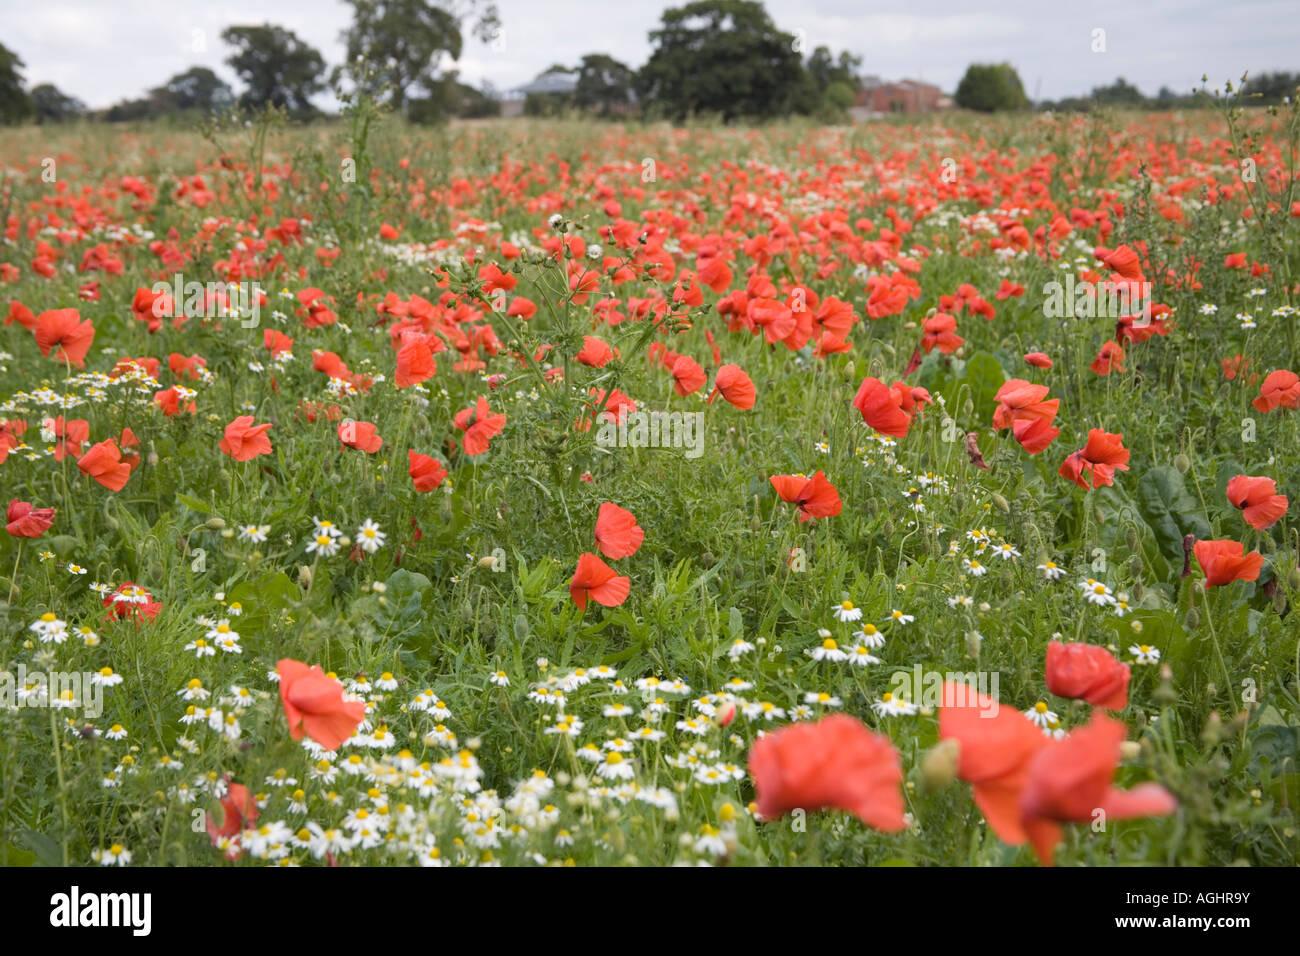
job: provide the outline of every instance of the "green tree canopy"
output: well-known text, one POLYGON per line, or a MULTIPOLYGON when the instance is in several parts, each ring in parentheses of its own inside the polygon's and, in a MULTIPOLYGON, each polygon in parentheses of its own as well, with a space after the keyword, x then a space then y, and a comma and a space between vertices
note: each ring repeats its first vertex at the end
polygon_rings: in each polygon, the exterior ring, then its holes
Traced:
POLYGON ((605 54, 589 54, 584 56, 578 68, 578 78, 574 98, 579 107, 598 111, 604 114, 626 107, 633 102, 636 72, 625 64, 605 54))
MULTIPOLYGON (((462 21, 472 15, 479 6, 478 0, 459 3, 452 0, 347 0, 353 11, 353 23, 341 34, 347 49, 347 62, 341 72, 371 95, 377 95, 381 87, 386 87, 390 101, 397 110, 404 110, 414 88, 418 86, 430 94, 422 108, 441 99, 446 91, 440 89, 439 64, 444 54, 458 61, 463 48, 462 21)), ((494 4, 488 3, 481 8, 473 28, 475 35, 486 41, 498 36, 499 22, 494 4)))
POLYGON ((809 111, 808 93, 813 84, 804 67, 794 36, 778 30, 761 3, 754 0, 700 0, 663 11, 660 27, 649 34, 654 52, 637 77, 637 93, 647 105, 678 121, 693 113, 718 113, 727 121, 739 117, 769 117, 809 111))
POLYGON ((157 101, 160 112, 173 112, 189 110, 198 110, 206 113, 231 106, 236 102, 231 88, 207 67, 196 66, 171 78, 162 85, 150 91, 150 97, 157 101))
POLYGON ((33 104, 25 89, 21 72, 25 65, 17 54, 0 43, 0 124, 10 125, 24 121, 33 114, 33 104))
POLYGON ((956 104, 963 108, 986 112, 1026 109, 1029 103, 1019 76, 1015 69, 1008 63, 994 64, 973 64, 969 66, 958 86, 954 98, 956 104))
POLYGON ((37 123, 64 122, 84 116, 87 112, 85 104, 81 101, 63 93, 52 84, 39 84, 31 90, 30 96, 34 109, 37 123))
POLYGON ((320 53, 287 28, 269 24, 257 26, 230 26, 220 36, 236 50, 226 61, 235 71, 247 88, 239 100, 241 107, 258 110, 268 104, 284 108, 297 115, 309 115, 317 111, 309 99, 323 88, 321 77, 325 64, 320 53))

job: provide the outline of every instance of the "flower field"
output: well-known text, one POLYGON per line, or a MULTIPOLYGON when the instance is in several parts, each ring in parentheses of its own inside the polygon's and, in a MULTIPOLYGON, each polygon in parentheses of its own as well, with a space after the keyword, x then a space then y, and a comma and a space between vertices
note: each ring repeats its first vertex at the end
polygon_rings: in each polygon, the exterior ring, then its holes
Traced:
POLYGON ((973 118, 829 128, 793 121, 761 129, 496 121, 417 130, 359 103, 334 125, 19 129, 0 144, 0 463, 8 528, 0 547, 0 863, 11 865, 1293 865, 1297 864, 1300 486, 1300 209, 1296 111, 973 118))

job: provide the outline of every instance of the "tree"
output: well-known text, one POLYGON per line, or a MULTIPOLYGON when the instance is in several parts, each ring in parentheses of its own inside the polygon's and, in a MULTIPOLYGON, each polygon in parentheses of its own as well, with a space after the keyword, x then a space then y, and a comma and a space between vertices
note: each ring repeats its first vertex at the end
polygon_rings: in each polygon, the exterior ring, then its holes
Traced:
POLYGON ((309 98, 324 87, 320 78, 325 65, 321 54, 286 28, 268 24, 257 26, 232 26, 224 30, 221 36, 224 42, 237 50, 225 61, 233 68, 247 88, 239 100, 240 106, 247 109, 259 109, 268 104, 287 109, 294 114, 309 115, 316 111, 309 98))
POLYGON ((31 90, 30 96, 37 123, 60 122, 76 119, 86 114, 86 105, 77 99, 64 94, 51 84, 40 84, 31 90))
POLYGON ((679 121, 693 113, 718 113, 727 121, 740 117, 773 117, 796 111, 809 112, 808 89, 814 86, 795 47, 795 37, 777 29, 762 4, 753 0, 699 0, 682 7, 665 9, 660 27, 649 34, 654 52, 637 77, 637 95, 660 113, 679 121))
POLYGON ((1094 88, 1091 93, 1092 99, 1102 105, 1137 107, 1145 105, 1146 101, 1140 90, 1127 82, 1124 78, 1119 77, 1114 83, 1108 86, 1094 88))
POLYGON ((1009 63, 994 64, 971 64, 958 85, 954 98, 955 103, 960 107, 985 112, 1025 109, 1030 105, 1017 72, 1009 63))
POLYGON ((234 104, 235 100, 232 89, 207 67, 196 66, 185 72, 174 76, 161 86, 150 91, 151 98, 157 101, 159 112, 172 112, 195 110, 207 113, 226 108, 234 104))
MULTIPOLYGON (((347 0, 353 11, 353 24, 341 34, 347 48, 347 63, 344 70, 358 87, 371 95, 378 95, 380 88, 386 85, 390 102, 398 110, 403 111, 413 87, 421 87, 432 95, 440 84, 439 63, 445 54, 458 61, 464 46, 460 23, 471 14, 480 0, 467 0, 463 7, 455 0, 347 0)), ((485 41, 498 36, 499 22, 494 4, 487 3, 474 25, 474 34, 485 41)))
POLYGON ((1300 74, 1293 74, 1285 72, 1273 72, 1247 78, 1240 91, 1242 97, 1254 97, 1257 93, 1259 97, 1249 100, 1250 104, 1268 105, 1281 103, 1283 98, 1289 96, 1294 98, 1298 92, 1297 87, 1300 87, 1300 74))
POLYGON ((629 108, 634 99, 635 72, 625 64, 605 54, 589 54, 584 56, 577 70, 578 78, 573 100, 580 108, 594 110, 604 115, 629 108))
POLYGON ((17 54, 0 44, 0 124, 9 125, 20 123, 33 114, 33 103, 24 88, 21 70, 26 66, 17 54))

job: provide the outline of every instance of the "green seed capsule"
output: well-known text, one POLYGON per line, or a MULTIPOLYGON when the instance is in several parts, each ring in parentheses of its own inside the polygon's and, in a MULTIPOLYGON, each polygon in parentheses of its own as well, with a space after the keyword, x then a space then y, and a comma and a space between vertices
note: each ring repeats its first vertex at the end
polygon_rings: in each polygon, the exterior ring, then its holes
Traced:
POLYGON ((1180 473, 1186 474, 1190 467, 1190 459, 1185 453, 1178 453, 1174 459, 1174 465, 1180 473))

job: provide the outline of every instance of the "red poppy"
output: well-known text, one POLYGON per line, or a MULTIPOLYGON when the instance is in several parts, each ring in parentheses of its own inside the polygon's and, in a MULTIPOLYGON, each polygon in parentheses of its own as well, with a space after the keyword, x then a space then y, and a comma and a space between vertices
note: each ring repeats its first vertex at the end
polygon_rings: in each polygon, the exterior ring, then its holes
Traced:
POLYGON ((343 686, 339 681, 324 674, 318 665, 309 667, 302 662, 286 658, 277 663, 282 704, 292 739, 299 740, 306 734, 327 750, 334 751, 350 738, 365 716, 366 706, 363 701, 345 699, 343 686))
POLYGON ((841 514, 842 503, 835 486, 826 479, 823 471, 818 470, 812 478, 799 475, 782 475, 772 476, 769 480, 780 497, 787 502, 798 504, 800 509, 800 522, 805 522, 813 518, 823 518, 841 514))
POLYGON ((1124 371, 1123 363, 1124 355, 1123 349, 1114 341, 1107 341, 1101 347, 1096 357, 1089 367, 1095 373, 1102 376, 1109 375, 1111 371, 1124 371))
POLYGON ((600 507, 595 529, 595 536, 599 549, 609 559, 619 559, 633 555, 640 547, 644 538, 644 530, 637 525, 635 516, 630 512, 607 500, 600 507))
POLYGON ((415 332, 402 332, 401 344, 396 356, 396 366, 394 383, 397 388, 404 388, 423 382, 433 376, 437 370, 434 349, 431 345, 429 337, 415 332))
POLYGON ((1253 402, 1254 407, 1265 414, 1279 407, 1294 409, 1300 408, 1300 377, 1288 370, 1277 370, 1267 375, 1261 385, 1260 394, 1253 402))
POLYGON ((1085 489, 1113 485, 1114 470, 1128 470, 1129 450, 1122 446, 1123 435, 1108 433, 1096 428, 1090 429, 1088 442, 1085 448, 1068 456, 1060 468, 1058 473, 1085 489))
POLYGON ((13 498, 8 506, 6 516, 7 523, 6 530, 13 537, 36 538, 41 536, 52 526, 55 515, 55 508, 34 508, 31 503, 13 498))
POLYGON ((77 462, 79 469, 110 490, 119 491, 124 487, 131 474, 131 464, 123 461, 120 449, 114 440, 109 439, 95 444, 77 462))
POLYGON ((798 808, 808 811, 831 809, 852 812, 864 825, 886 832, 897 832, 906 828, 901 787, 903 775, 900 757, 887 737, 872 732, 858 720, 845 714, 834 714, 818 721, 793 723, 756 739, 747 760, 755 784, 758 815, 770 821, 798 808))
POLYGON ((226 426, 223 437, 219 443, 219 449, 237 461, 248 461, 257 456, 270 454, 272 450, 271 443, 266 433, 273 426, 269 423, 253 426, 254 417, 250 415, 237 417, 226 426))
POLYGON ((1114 787, 1113 780, 1120 758, 1125 732, 1124 724, 1097 710, 1087 726, 1075 730, 1062 739, 1051 741, 1030 760, 1028 777, 1020 797, 1020 811, 1040 861, 1049 866, 1053 864, 1055 847, 1061 836, 1060 824, 1067 822, 1093 823, 1099 819, 1109 821, 1172 813, 1177 807, 1177 800, 1164 787, 1154 783, 1144 783, 1126 791, 1114 787))
POLYGON ((1014 708, 1001 708, 997 701, 961 684, 950 682, 943 687, 943 702, 939 715, 940 738, 956 740, 959 745, 957 777, 971 784, 973 798, 991 828, 1003 842, 1017 846, 1030 838, 1020 810, 1021 793, 1028 779, 1030 760, 1047 744, 1047 739, 1035 725, 1014 708))
MULTIPOLYGON (((226 794, 219 800, 221 811, 221 822, 218 826, 215 814, 207 814, 206 828, 214 848, 223 840, 228 840, 239 835, 246 829, 251 828, 258 818, 259 810, 253 796, 244 785, 230 782, 226 794)), ((226 856, 231 859, 236 859, 241 851, 237 843, 233 843, 226 852, 226 856)))
POLYGON ((103 596, 102 606, 108 609, 105 620, 114 620, 131 619, 138 623, 141 617, 150 621, 154 620, 162 606, 161 602, 155 601, 148 590, 129 581, 121 583, 112 593, 103 596))
POLYGON ((447 471, 440 461, 430 456, 417 453, 413 450, 408 450, 408 471, 417 492, 425 492, 433 490, 440 486, 447 476, 447 471))
POLYGON ((1052 359, 1046 354, 1042 352, 1030 352, 1025 354, 1023 358, 1027 364, 1038 368, 1047 369, 1051 369, 1053 365, 1052 359))
POLYGON ((729 364, 719 367, 715 376, 715 386, 707 400, 710 405, 719 394, 734 407, 744 410, 752 409, 756 402, 756 389, 753 382, 740 366, 733 364, 729 364))
POLYGON ((37 344, 43 355, 48 357, 52 349, 59 348, 56 358, 78 367, 84 367, 86 355, 94 339, 95 331, 93 324, 89 319, 81 321, 78 310, 71 308, 43 312, 38 316, 33 330, 37 344))
POLYGON ((878 379, 868 376, 862 382, 856 394, 852 404, 860 413, 867 424, 879 433, 897 438, 905 438, 911 423, 911 418, 900 406, 900 401, 897 393, 878 379))
POLYGON ((1064 643, 1053 641, 1048 644, 1046 654, 1046 684, 1050 692, 1063 698, 1084 700, 1093 705, 1112 710, 1122 710, 1127 704, 1127 692, 1130 679, 1130 666, 1120 662, 1109 652, 1101 647, 1084 643, 1064 643))
POLYGON ((1277 494, 1276 482, 1271 478, 1237 475, 1227 483, 1226 494, 1230 502, 1243 512, 1244 519, 1257 530, 1263 530, 1275 524, 1286 512, 1288 505, 1288 497, 1277 494))
POLYGON ((613 358, 617 357, 618 353, 603 340, 597 337, 588 335, 584 337, 584 348, 575 355, 575 359, 579 362, 590 367, 602 368, 613 358))
POLYGON ((966 341, 956 334, 957 322, 954 316, 941 312, 923 321, 923 336, 921 346, 924 352, 928 354, 937 347, 942 354, 952 354, 966 341))
POLYGON ((343 448, 353 448, 371 454, 378 452, 382 448, 383 440, 378 434, 376 425, 368 422, 346 421, 340 423, 337 430, 343 448))
POLYGON ((571 597, 580 610, 585 610, 589 597, 605 607, 620 606, 626 599, 630 591, 630 578, 620 576, 596 555, 588 552, 580 556, 569 589, 571 597))
POLYGON ((53 454, 54 461, 61 461, 68 455, 75 457, 80 456, 82 447, 89 439, 89 423, 85 420, 65 420, 62 415, 55 418, 48 418, 43 421, 43 428, 52 432, 56 443, 53 454))
POLYGON ((1194 552, 1197 560, 1206 576, 1206 586, 1210 587, 1228 584, 1236 580, 1257 581, 1262 564, 1262 555, 1257 552, 1244 553, 1243 543, 1230 540, 1198 540, 1194 546, 1194 552))
POLYGON ((488 450, 491 438, 503 431, 506 418, 504 414, 492 415, 487 399, 479 396, 475 406, 461 410, 455 415, 454 423, 457 428, 465 432, 463 447, 465 454, 473 456, 484 453, 488 450))
POLYGON ((678 395, 686 396, 695 393, 707 383, 707 375, 699 364, 691 356, 679 355, 673 365, 671 371, 674 381, 674 389, 678 395))

